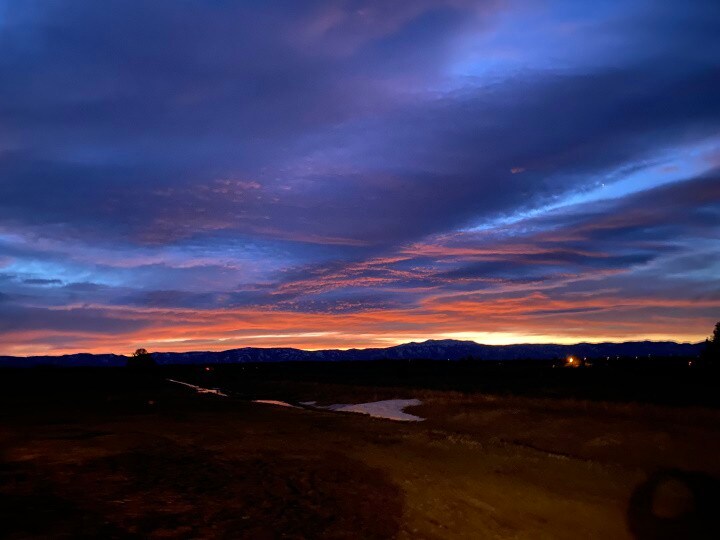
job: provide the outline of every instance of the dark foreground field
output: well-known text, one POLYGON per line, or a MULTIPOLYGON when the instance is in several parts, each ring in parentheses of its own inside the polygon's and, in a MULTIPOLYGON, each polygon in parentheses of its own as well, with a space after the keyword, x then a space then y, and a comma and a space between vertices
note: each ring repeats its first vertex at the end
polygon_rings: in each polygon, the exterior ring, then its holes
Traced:
POLYGON ((479 368, 443 363, 389 366, 379 363, 365 366, 219 366, 208 372, 200 368, 164 368, 148 373, 117 369, 9 370, 0 373, 0 538, 561 538, 719 538, 720 415, 716 375, 689 370, 569 370, 515 366, 479 368), (285 408, 251 403, 252 399, 354 403, 391 398, 418 398, 424 403, 407 411, 427 419, 418 423, 401 423, 351 414, 285 408), (231 397, 196 394, 190 389, 164 381, 168 377, 224 389, 231 397))

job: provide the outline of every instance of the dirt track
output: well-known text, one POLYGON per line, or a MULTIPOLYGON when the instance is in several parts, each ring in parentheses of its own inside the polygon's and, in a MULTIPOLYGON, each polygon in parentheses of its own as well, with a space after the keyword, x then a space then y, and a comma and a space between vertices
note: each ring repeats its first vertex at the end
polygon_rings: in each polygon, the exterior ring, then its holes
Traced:
MULTIPOLYGON (((658 469, 700 470, 702 480, 718 475, 717 459, 720 443, 715 411, 705 410, 690 417, 680 409, 578 404, 571 408, 563 401, 476 397, 438 392, 415 392, 426 404, 410 410, 428 419, 423 423, 405 424, 352 415, 282 408, 193 393, 178 387, 159 390, 152 400, 121 396, 84 408, 81 398, 73 405, 4 410, 0 447, 3 451, 0 472, 0 536, 11 538, 43 537, 272 538, 630 538, 631 529, 641 537, 658 537, 658 531, 672 532, 672 527, 657 529, 645 506, 631 498, 658 469)), ((322 399, 390 397, 395 390, 337 388, 297 387, 296 394, 313 391, 322 399)), ((688 504, 682 485, 662 501, 671 516, 688 504)), ((680 523, 683 531, 698 532, 695 524, 680 523)), ((701 496, 714 497, 710 479, 710 487, 701 496)))

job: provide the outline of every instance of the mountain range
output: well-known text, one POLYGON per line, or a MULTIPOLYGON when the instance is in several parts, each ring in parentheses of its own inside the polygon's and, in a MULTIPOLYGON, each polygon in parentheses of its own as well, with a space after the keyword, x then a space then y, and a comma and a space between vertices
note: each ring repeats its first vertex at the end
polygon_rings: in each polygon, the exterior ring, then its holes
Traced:
MULTIPOLYGON (((159 365, 182 365, 259 362, 336 361, 409 360, 415 359, 452 361, 463 359, 499 361, 504 360, 533 359, 542 360, 565 358, 570 355, 589 358, 646 356, 665 357, 673 356, 692 357, 699 355, 705 344, 648 341, 613 343, 581 343, 570 345, 547 344, 484 345, 471 341, 445 340, 428 340, 423 342, 412 342, 391 347, 341 350, 335 349, 309 351, 295 348, 241 348, 218 352, 207 351, 193 352, 154 352, 153 357, 159 365)), ((60 367, 101 366, 115 367, 126 365, 127 356, 111 354, 90 354, 82 353, 62 356, 34 356, 26 357, 0 356, 0 367, 56 366, 60 367)))

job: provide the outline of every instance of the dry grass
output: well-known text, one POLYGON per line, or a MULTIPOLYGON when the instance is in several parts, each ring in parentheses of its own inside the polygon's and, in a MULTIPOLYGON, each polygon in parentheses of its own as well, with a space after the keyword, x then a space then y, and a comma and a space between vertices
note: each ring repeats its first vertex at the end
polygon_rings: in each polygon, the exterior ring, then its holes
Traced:
POLYGON ((10 538, 50 537, 251 538, 567 538, 630 538, 628 523, 646 523, 629 510, 632 492, 658 469, 672 468, 716 474, 720 435, 715 411, 590 402, 310 383, 283 384, 260 387, 256 397, 341 403, 417 397, 425 403, 407 410, 428 419, 420 424, 405 424, 352 415, 255 405, 239 399, 197 395, 180 388, 163 388, 150 405, 134 396, 115 395, 111 401, 24 411, 4 402, 1 435, 0 535, 10 538))

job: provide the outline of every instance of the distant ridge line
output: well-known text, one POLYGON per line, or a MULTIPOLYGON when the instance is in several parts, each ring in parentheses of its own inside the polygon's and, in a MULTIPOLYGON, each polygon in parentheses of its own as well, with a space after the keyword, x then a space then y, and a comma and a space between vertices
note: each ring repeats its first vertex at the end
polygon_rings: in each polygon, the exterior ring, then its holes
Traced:
MULTIPOLYGON (((680 343, 669 341, 641 341, 590 343, 584 342, 570 345, 552 344, 532 344, 486 345, 471 341, 449 340, 428 340, 423 342, 412 342, 384 348, 306 350, 288 347, 249 347, 218 351, 170 352, 154 352, 153 357, 159 365, 180 365, 264 362, 292 362, 311 361, 324 362, 390 360, 450 360, 471 359, 479 361, 518 360, 547 360, 565 357, 570 354, 590 358, 621 356, 663 357, 676 356, 691 357, 699 355, 704 347, 703 343, 680 343)), ((59 356, 0 356, 0 367, 56 366, 61 367, 124 366, 128 360, 124 355, 79 353, 59 356)))

